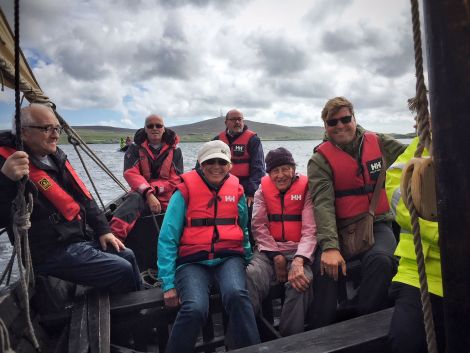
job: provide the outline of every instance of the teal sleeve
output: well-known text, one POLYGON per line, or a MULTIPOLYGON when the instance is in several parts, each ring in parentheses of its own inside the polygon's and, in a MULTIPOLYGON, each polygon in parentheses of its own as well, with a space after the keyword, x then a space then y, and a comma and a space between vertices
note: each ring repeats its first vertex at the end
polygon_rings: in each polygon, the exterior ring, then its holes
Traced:
POLYGON ((178 252, 178 248, 183 229, 186 210, 186 205, 183 197, 180 191, 178 189, 171 197, 161 229, 158 241, 158 258, 157 262, 159 276, 163 282, 163 286, 162 288, 164 292, 174 288, 174 280, 176 269, 176 261, 178 252))
POLYGON ((252 255, 252 250, 247 226, 248 222, 248 210, 245 196, 243 195, 240 199, 238 205, 239 220, 239 224, 243 231, 244 236, 243 241, 244 254, 246 265, 250 262, 252 255))

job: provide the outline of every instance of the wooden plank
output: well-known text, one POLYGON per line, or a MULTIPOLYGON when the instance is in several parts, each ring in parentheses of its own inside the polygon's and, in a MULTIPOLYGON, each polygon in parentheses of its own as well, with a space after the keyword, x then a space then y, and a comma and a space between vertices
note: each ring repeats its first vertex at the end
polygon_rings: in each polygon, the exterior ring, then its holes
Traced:
POLYGON ((134 292, 131 292, 124 294, 115 295, 110 297, 110 309, 112 314, 116 314, 148 308, 157 307, 164 307, 163 293, 161 288, 151 288, 151 289, 134 292))
POLYGON ((69 341, 68 350, 69 353, 88 353, 89 343, 88 339, 87 316, 87 305, 85 297, 80 297, 72 310, 72 315, 70 323, 69 341))
POLYGON ((389 308, 378 312, 366 315, 314 330, 290 336, 248 347, 232 351, 232 352, 245 353, 271 352, 324 353, 340 352, 345 353, 372 353, 384 351, 386 337, 388 333, 393 310, 393 308, 389 308))
POLYGON ((110 308, 109 297, 107 293, 94 290, 87 293, 88 308, 87 312, 88 324, 88 334, 90 345, 90 353, 110 353, 110 308))

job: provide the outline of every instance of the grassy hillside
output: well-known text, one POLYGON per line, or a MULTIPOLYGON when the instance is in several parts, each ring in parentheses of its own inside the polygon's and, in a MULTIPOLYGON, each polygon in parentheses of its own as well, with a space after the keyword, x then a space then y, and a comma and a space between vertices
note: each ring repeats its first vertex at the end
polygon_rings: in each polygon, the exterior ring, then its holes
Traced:
MULTIPOLYGON (((324 128, 320 126, 313 126, 291 127, 273 124, 262 123, 246 120, 245 122, 251 130, 255 131, 262 140, 315 140, 322 139, 324 132, 324 128)), ((182 142, 194 142, 209 141, 221 131, 225 129, 224 118, 220 117, 191 124, 170 127, 179 135, 182 142)), ((88 143, 119 143, 121 137, 131 136, 132 139, 136 131, 132 129, 98 126, 73 126, 74 130, 88 143)), ((390 134, 397 138, 409 138, 414 137, 414 134, 390 134)), ((66 143, 66 135, 61 136, 61 143, 66 143)))

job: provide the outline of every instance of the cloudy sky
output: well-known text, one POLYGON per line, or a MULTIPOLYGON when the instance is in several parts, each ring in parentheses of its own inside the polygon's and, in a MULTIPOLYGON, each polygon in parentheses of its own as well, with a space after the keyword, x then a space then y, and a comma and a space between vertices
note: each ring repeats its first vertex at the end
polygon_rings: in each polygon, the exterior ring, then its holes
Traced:
MULTIPOLYGON (((340 95, 347 97, 354 103, 358 122, 369 129, 382 132, 412 132, 412 116, 407 109, 407 98, 413 96, 415 87, 414 62, 409 1, 344 0, 53 0, 22 0, 21 5, 21 45, 43 90, 56 104, 60 113, 72 125, 105 125, 134 128, 140 127, 148 114, 157 113, 164 116, 168 126, 185 124, 215 117, 234 107, 243 111, 247 119, 290 126, 321 125, 320 112, 327 99, 340 95)), ((9 128, 15 95, 11 92, 0 92, 0 128, 9 128)), ((13 28, 13 0, 0 0, 0 3, 13 28)))

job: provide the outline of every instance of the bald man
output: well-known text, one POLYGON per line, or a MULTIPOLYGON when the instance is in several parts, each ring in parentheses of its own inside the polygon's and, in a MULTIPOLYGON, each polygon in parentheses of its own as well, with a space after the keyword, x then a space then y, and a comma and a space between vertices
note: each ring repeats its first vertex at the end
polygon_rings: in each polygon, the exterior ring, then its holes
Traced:
POLYGON ((242 112, 236 109, 232 109, 227 112, 225 119, 226 130, 221 132, 213 139, 219 139, 230 146, 231 154, 231 158, 233 165, 231 173, 239 178, 240 182, 244 189, 248 207, 251 209, 253 202, 254 195, 259 186, 261 179, 265 174, 264 154, 261 142, 256 133, 248 129, 244 121, 244 116, 242 112))

